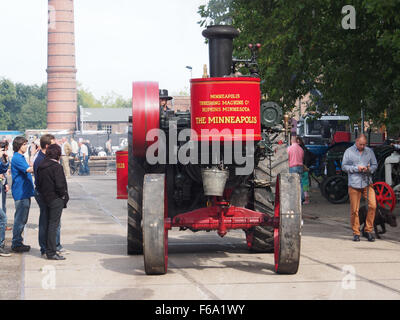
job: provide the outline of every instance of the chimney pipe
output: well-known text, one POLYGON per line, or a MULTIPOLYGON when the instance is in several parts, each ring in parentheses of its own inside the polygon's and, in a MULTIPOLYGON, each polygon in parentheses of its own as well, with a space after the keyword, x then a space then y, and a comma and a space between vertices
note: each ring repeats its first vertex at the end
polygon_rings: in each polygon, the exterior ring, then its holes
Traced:
POLYGON ((48 93, 47 108, 47 128, 53 130, 58 130, 63 129, 74 130, 76 126, 77 110, 77 99, 75 53, 74 13, 74 4, 73 0, 48 0, 49 15, 48 28, 48 65, 47 72, 48 76, 47 89, 48 93))
POLYGON ((208 28, 201 33, 205 38, 209 39, 209 55, 210 73, 210 77, 220 77, 227 76, 231 74, 232 61, 233 45, 233 39, 239 35, 239 31, 233 27, 228 25, 217 25, 206 27, 208 28))

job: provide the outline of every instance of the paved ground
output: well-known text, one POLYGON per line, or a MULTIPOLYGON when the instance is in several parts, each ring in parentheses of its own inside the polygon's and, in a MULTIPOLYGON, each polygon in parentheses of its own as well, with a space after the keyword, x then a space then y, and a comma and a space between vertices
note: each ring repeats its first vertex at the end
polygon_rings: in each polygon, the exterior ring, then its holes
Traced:
MULTIPOLYGON (((69 182, 71 200, 62 217, 62 243, 70 252, 65 261, 48 261, 40 257, 37 239, 38 208, 34 199, 25 233, 25 242, 33 247, 29 253, 15 254, 10 258, 0 257, 0 299, 226 299, 400 299, 400 229, 388 228, 388 232, 384 239, 371 243, 363 239, 360 243, 352 242, 348 219, 349 204, 331 205, 320 196, 317 189, 311 191, 312 204, 304 207, 304 224, 300 268, 298 274, 290 276, 276 275, 273 271, 273 254, 250 254, 247 250, 243 231, 230 232, 223 240, 213 233, 199 233, 172 231, 169 235, 169 273, 163 276, 146 276, 143 270, 143 256, 126 256, 126 201, 115 199, 116 179, 111 176, 93 176, 89 177, 73 177, 69 182)), ((10 198, 8 202, 8 217, 11 224, 15 205, 10 198)), ((6 232, 9 238, 12 232, 6 232)))

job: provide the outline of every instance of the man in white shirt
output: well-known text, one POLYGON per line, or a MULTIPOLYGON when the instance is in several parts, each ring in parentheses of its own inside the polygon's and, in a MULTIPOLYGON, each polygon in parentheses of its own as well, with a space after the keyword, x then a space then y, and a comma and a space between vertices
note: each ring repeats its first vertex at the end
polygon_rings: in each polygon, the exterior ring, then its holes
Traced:
POLYGON ((72 151, 71 155, 75 157, 78 153, 79 151, 79 146, 77 142, 72 137, 71 139, 71 145, 72 151))
POLYGON ((79 155, 81 162, 81 167, 79 175, 88 175, 90 174, 89 170, 88 161, 89 161, 88 150, 87 145, 83 143, 83 139, 79 139, 79 147, 80 147, 79 151, 79 155))

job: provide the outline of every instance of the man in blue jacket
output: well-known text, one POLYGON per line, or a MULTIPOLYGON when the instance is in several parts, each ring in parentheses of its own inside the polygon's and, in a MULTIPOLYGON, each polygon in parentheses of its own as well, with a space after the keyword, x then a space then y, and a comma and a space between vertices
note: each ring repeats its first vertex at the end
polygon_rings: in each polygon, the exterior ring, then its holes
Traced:
POLYGON ((11 163, 12 187, 12 193, 15 203, 15 210, 13 230, 13 236, 11 249, 15 252, 26 252, 30 250, 30 246, 23 244, 22 234, 25 226, 28 220, 29 213, 31 202, 31 197, 34 196, 34 188, 31 173, 33 172, 33 168, 29 166, 23 154, 27 151, 28 145, 28 141, 23 137, 19 136, 14 139, 13 146, 14 154, 11 163))
MULTIPOLYGON (((6 257, 11 256, 5 249, 5 234, 7 222, 7 217, 5 211, 0 206, 0 256, 6 257)), ((9 164, 6 151, 4 149, 0 149, 0 174, 5 174, 9 168, 9 164)), ((2 191, 3 189, 5 186, 3 186, 2 191)), ((3 181, 0 182, 1 183, 3 183, 3 181)))

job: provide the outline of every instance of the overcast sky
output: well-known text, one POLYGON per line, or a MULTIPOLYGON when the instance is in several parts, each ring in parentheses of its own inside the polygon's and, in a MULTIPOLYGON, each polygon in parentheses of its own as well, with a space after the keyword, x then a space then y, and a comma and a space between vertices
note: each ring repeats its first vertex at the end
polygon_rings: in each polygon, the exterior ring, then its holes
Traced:
MULTIPOLYGON (((75 20, 77 79, 83 86, 95 94, 97 98, 115 92, 127 98, 131 96, 131 81, 153 80, 159 82, 161 88, 169 89, 170 93, 189 88, 190 71, 185 66, 193 66, 193 77, 201 77, 204 64, 208 64, 208 49, 201 34, 202 30, 197 22, 200 18, 197 11, 199 5, 204 4, 207 0, 148 0, 144 1, 134 0, 75 0, 75 20)), ((47 65, 47 0, 0 0, 0 76, 18 82, 29 84, 41 84, 47 81, 46 69, 47 65)))

